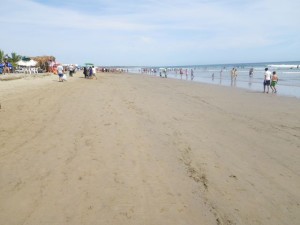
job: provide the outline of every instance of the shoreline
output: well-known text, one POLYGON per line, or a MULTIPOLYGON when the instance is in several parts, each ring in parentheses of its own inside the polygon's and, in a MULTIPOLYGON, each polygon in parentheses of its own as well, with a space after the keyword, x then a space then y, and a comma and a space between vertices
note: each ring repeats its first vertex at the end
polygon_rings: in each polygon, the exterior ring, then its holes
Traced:
MULTIPOLYGON (((51 73, 29 74, 20 74, 16 73, 18 74, 14 74, 4 75, 6 77, 0 76, 0 98, 5 96, 1 96, 1 94, 5 93, 9 94, 9 90, 14 89, 12 92, 19 92, 23 90, 21 89, 16 91, 14 86, 24 88, 24 90, 34 89, 36 85, 41 85, 43 86, 54 82, 58 81, 58 75, 51 73), (53 81, 51 83, 49 81, 53 81)), ((187 85, 192 84, 210 87, 218 89, 226 89, 243 93, 243 92, 248 93, 258 94, 265 95, 272 97, 300 100, 300 96, 290 95, 278 93, 273 93, 271 92, 267 94, 262 92, 258 89, 250 89, 246 87, 236 86, 231 86, 228 82, 228 85, 222 85, 218 83, 211 83, 202 81, 192 80, 194 81, 184 79, 180 79, 176 77, 169 77, 166 79, 176 80, 174 81, 183 82, 187 84, 187 85)), ((162 78, 156 75, 152 75, 140 73, 132 73, 117 73, 117 75, 140 76, 145 76, 145 78, 151 77, 159 79, 165 79, 167 78, 162 78)), ((67 75, 69 78, 67 82, 74 82, 77 78, 81 77, 83 78, 81 71, 78 71, 72 79, 67 75)), ((115 73, 105 73, 101 72, 96 75, 101 77, 108 75, 115 73)))
MULTIPOLYGON (((175 75, 175 74, 167 75, 170 80, 171 79, 179 80, 187 82, 193 82, 217 86, 221 86, 241 89, 247 91, 255 92, 259 92, 263 93, 263 85, 261 84, 261 80, 256 81, 256 80, 249 81, 245 80, 237 80, 236 83, 232 84, 229 76, 225 76, 221 79, 218 75, 213 79, 208 77, 202 78, 195 76, 194 80, 187 79, 180 79, 179 74, 175 75)), ((279 91, 276 93, 272 93, 270 88, 270 93, 277 96, 281 96, 300 99, 300 86, 284 85, 280 86, 278 83, 277 87, 279 91)), ((8 75, 0 75, 0 81, 8 81, 21 79, 42 78, 48 76, 56 76, 55 74, 51 73, 26 74, 13 73, 8 75)), ((124 72, 123 74, 133 75, 152 76, 160 78, 157 74, 134 73, 130 72, 124 72)), ((81 71, 76 72, 81 74, 81 71)), ((97 74, 102 74, 101 72, 97 74)))
MULTIPOLYGON (((204 84, 208 84, 216 86, 222 86, 242 89, 248 91, 259 92, 263 93, 263 79, 255 78, 250 79, 247 77, 243 77, 242 79, 238 78, 236 82, 232 83, 230 77, 224 75, 224 76, 220 78, 219 74, 213 78, 213 79, 207 75, 208 76, 203 77, 195 76, 194 80, 191 80, 189 75, 189 79, 185 79, 185 75, 181 80, 179 74, 171 74, 167 76, 170 79, 174 79, 183 81, 188 82, 195 82, 204 84)), ((276 94, 277 96, 294 97, 300 99, 300 86, 296 86, 288 84, 283 85, 279 82, 276 87, 278 88, 278 92, 276 94)), ((130 73, 133 74, 139 74, 149 76, 154 76, 158 77, 160 76, 152 74, 130 73)), ((270 93, 268 94, 275 94, 271 92, 271 87, 270 89, 270 93)))
MULTIPOLYGON (((248 81, 244 80, 237 80, 235 84, 231 84, 231 81, 229 77, 221 79, 217 76, 212 80, 213 79, 207 77, 203 79, 203 78, 198 79, 200 78, 195 77, 194 80, 186 79, 185 78, 181 79, 179 75, 175 75, 173 73, 170 77, 169 74, 167 79, 171 79, 178 80, 182 82, 195 83, 199 83, 205 85, 212 85, 216 87, 224 87, 243 90, 247 92, 251 92, 264 94, 263 92, 263 88, 262 81, 254 82, 249 83, 248 81)), ((271 88, 270 89, 269 95, 279 96, 283 97, 292 98, 296 98, 300 100, 300 86, 292 86, 286 85, 280 86, 280 84, 275 87, 279 88, 277 93, 272 93, 271 88)), ((160 76, 154 74, 132 73, 128 73, 126 74, 133 75, 138 75, 161 78, 160 76)))

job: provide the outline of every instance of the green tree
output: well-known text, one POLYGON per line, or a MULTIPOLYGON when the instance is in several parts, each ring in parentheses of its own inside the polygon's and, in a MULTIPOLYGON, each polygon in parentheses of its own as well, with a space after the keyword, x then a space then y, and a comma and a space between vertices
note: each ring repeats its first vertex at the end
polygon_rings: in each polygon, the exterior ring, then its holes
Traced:
POLYGON ((9 57, 9 62, 11 62, 11 63, 15 69, 16 65, 17 67, 17 63, 20 59, 21 60, 22 57, 16 53, 14 51, 12 54, 11 52, 11 57, 9 57))
POLYGON ((0 63, 2 63, 4 58, 4 54, 5 55, 4 51, 0 50, 0 63))

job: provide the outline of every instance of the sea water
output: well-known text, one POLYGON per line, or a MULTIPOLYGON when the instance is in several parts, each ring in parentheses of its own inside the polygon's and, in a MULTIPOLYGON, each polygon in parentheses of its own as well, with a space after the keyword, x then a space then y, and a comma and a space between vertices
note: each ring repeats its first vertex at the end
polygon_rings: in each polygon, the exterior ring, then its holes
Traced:
MULTIPOLYGON (((155 76, 164 75, 162 70, 167 69, 167 78, 180 79, 192 82, 199 82, 218 85, 227 86, 234 88, 241 88, 246 89, 252 92, 263 92, 263 85, 265 68, 269 68, 270 72, 276 71, 279 78, 278 84, 276 86, 278 95, 290 96, 300 98, 300 61, 292 62, 279 62, 257 63, 224 64, 206 65, 178 66, 154 67, 129 67, 127 72, 136 73, 141 73, 155 76), (231 80, 231 69, 236 67, 238 75, 236 81, 231 80), (191 81, 191 68, 194 72, 194 79, 191 81), (249 76, 249 72, 252 67, 253 69, 253 76, 249 76), (180 75, 178 70, 182 69, 184 73, 182 77, 180 75), (185 75, 186 69, 188 76, 185 75)), ((272 92, 270 88, 270 93, 272 92)))

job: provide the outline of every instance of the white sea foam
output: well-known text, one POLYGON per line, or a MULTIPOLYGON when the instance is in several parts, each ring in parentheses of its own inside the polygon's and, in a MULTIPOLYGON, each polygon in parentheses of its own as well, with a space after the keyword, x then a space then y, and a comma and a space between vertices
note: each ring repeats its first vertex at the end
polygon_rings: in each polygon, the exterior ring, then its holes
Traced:
POLYGON ((300 74, 300 71, 295 71, 297 72, 281 72, 284 74, 300 74))
POLYGON ((300 68, 300 65, 288 65, 283 64, 279 65, 268 65, 268 67, 275 68, 280 68, 291 69, 295 69, 300 68))

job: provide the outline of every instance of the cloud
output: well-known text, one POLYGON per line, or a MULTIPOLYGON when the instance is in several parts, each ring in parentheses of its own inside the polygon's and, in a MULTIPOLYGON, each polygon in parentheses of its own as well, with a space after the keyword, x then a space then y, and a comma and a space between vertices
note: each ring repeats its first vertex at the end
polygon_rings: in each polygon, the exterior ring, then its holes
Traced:
MULTIPOLYGON (((5 35, 0 36, 1 43, 9 43, 0 47, 7 51, 14 51, 28 55, 53 54, 67 61, 73 60, 86 61, 84 57, 89 57, 91 61, 99 61, 109 64, 124 64, 128 65, 137 63, 148 64, 161 63, 173 61, 179 62, 189 60, 194 62, 208 60, 213 63, 215 59, 211 52, 236 51, 234 57, 224 53, 223 60, 236 61, 249 49, 255 49, 258 55, 273 48, 283 51, 281 44, 292 46, 296 50, 300 50, 299 41, 300 33, 296 28, 295 23, 300 19, 297 11, 300 7, 300 2, 295 0, 280 1, 276 0, 254 0, 250 1, 224 0, 192 0, 188 1, 178 0, 142 0, 138 1, 126 0, 68 0, 63 1, 55 0, 41 0, 37 1, 29 0, 2 0, 0 19, 3 30, 7 31, 5 35), (145 58, 143 62, 141 55, 145 58), (106 53, 106 57, 101 56, 106 53)), ((283 58, 288 56, 288 52, 281 52, 283 58)))

